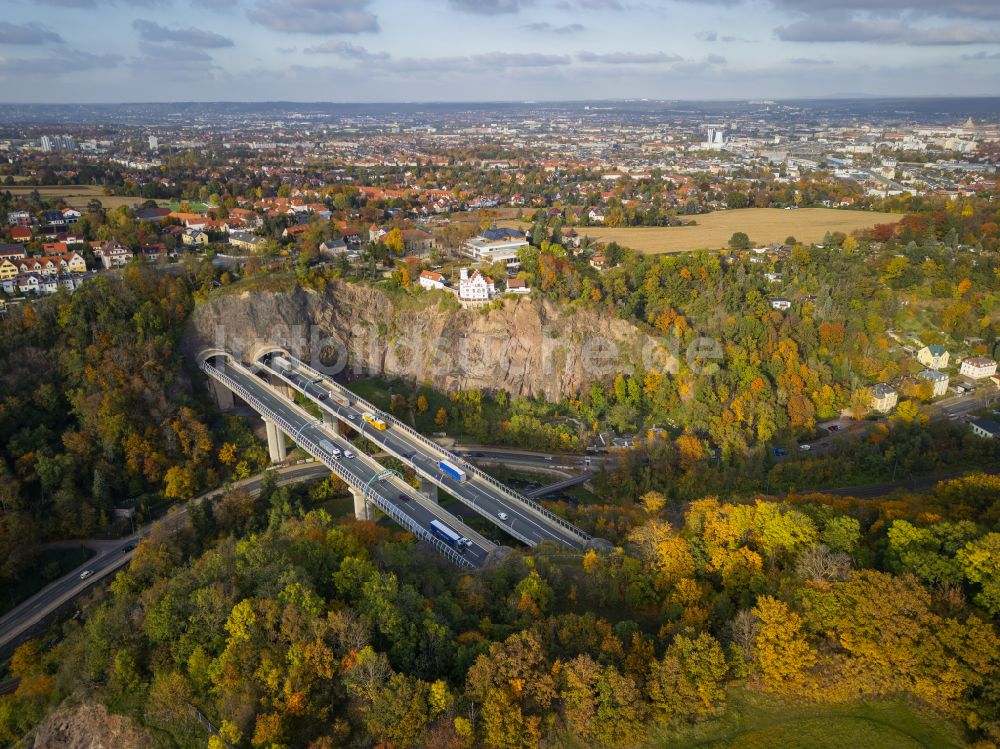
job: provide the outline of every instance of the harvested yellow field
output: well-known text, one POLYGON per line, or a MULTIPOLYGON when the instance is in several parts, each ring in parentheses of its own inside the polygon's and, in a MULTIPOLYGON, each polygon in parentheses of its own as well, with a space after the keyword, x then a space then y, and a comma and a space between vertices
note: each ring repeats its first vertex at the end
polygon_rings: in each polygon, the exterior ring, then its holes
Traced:
POLYGON ((36 190, 45 199, 63 198, 69 206, 79 209, 85 208, 90 200, 95 198, 100 200, 105 209, 112 209, 122 205, 131 206, 137 203, 141 204, 145 199, 140 196, 108 196, 104 194, 104 188, 96 185, 48 185, 38 186, 19 185, 0 187, 0 190, 8 191, 14 195, 29 195, 36 190))
POLYGON ((673 227, 630 227, 626 228, 582 227, 577 229, 580 235, 604 242, 614 242, 641 252, 652 254, 690 251, 702 249, 717 250, 725 247, 734 232, 746 232, 752 243, 763 244, 782 242, 791 235, 801 242, 820 242, 827 232, 843 232, 847 234, 879 224, 898 222, 903 217, 897 214, 822 208, 807 208, 792 210, 764 208, 749 208, 723 211, 689 217, 697 221, 697 226, 673 227))

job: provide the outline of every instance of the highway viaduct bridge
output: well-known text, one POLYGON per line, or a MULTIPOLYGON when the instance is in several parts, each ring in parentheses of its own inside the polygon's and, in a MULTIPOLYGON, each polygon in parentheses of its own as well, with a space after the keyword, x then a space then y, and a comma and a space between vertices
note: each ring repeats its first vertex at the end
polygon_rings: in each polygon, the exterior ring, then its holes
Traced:
POLYGON ((579 550, 606 545, 533 501, 510 488, 369 403, 278 347, 258 346, 250 352, 249 366, 237 361, 227 350, 206 348, 199 356, 200 367, 206 374, 221 408, 234 406, 234 394, 258 413, 265 422, 271 460, 277 463, 286 459, 285 436, 325 465, 348 485, 354 498, 355 516, 360 519, 373 520, 375 507, 459 566, 480 567, 501 553, 501 548, 437 504, 437 490, 442 488, 462 504, 530 547, 548 540, 579 550), (413 470, 420 480, 420 492, 406 483, 398 473, 389 470, 347 441, 343 436, 353 429, 372 443, 413 470), (322 415, 321 419, 295 403, 296 393, 315 404, 322 415), (440 529, 443 525, 465 540, 457 543, 440 529), (461 477, 441 467, 442 460, 460 469, 461 477), (380 429, 364 418, 367 413, 386 426, 380 429))

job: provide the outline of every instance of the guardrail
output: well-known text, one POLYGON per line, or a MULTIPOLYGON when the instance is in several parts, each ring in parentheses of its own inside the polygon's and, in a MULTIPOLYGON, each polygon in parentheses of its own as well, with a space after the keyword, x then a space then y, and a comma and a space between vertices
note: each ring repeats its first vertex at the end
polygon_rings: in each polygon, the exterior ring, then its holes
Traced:
POLYGON ((480 469, 468 463, 402 422, 316 370, 297 359, 288 355, 296 368, 322 378, 340 392, 349 394, 352 399, 374 413, 381 413, 394 427, 399 429, 436 452, 466 465, 477 476, 493 486, 509 499, 526 507, 580 538, 585 543, 591 541, 591 536, 559 516, 543 507, 538 503, 520 494, 480 469))
MULTIPOLYGON (((350 469, 325 457, 324 451, 314 441, 300 433, 296 439, 297 444, 310 452, 353 488, 362 492, 363 496, 396 522, 411 532, 419 539, 428 543, 444 556, 459 567, 474 567, 471 561, 432 534, 412 518, 402 512, 350 469)), ((229 375, 205 361, 200 367, 209 376, 214 378, 231 389, 263 416, 272 421, 287 434, 295 434, 298 429, 279 414, 268 407, 245 387, 229 375)), ((237 369, 243 369, 240 365, 232 362, 227 365, 237 369)), ((245 376, 255 377, 250 371, 244 371, 245 376)))

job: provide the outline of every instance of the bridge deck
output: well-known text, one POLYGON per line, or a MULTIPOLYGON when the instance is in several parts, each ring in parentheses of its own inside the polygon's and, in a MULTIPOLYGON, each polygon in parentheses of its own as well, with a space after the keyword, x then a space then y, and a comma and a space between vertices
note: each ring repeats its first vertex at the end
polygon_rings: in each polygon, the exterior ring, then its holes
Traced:
POLYGON ((573 548, 585 548, 591 539, 587 534, 438 445, 388 414, 380 411, 338 383, 299 361, 282 353, 282 358, 290 360, 291 370, 287 372, 269 362, 260 362, 261 366, 309 398, 323 410, 362 433, 366 438, 413 468, 418 475, 432 482, 512 536, 529 545, 551 540, 573 548), (466 481, 458 481, 437 468, 439 460, 447 460, 463 468, 469 477, 466 481), (361 415, 370 411, 378 414, 390 427, 383 432, 367 425, 361 415), (341 405, 328 396, 330 392, 349 398, 350 406, 341 405), (507 516, 506 520, 499 519, 501 513, 507 516))
POLYGON ((207 374, 228 386, 264 417, 274 420, 293 441, 325 464, 352 487, 364 491, 367 498, 388 515, 457 563, 466 566, 482 566, 497 546, 470 528, 407 484, 394 477, 378 478, 386 471, 377 461, 357 451, 332 429, 286 398, 248 370, 237 364, 217 360, 214 365, 210 363, 204 367, 207 374), (473 545, 462 554, 458 554, 429 531, 432 519, 438 519, 472 541, 473 545), (348 448, 357 453, 354 458, 336 458, 319 444, 326 440, 343 451, 348 448), (400 495, 406 496, 408 500, 400 501, 400 495))

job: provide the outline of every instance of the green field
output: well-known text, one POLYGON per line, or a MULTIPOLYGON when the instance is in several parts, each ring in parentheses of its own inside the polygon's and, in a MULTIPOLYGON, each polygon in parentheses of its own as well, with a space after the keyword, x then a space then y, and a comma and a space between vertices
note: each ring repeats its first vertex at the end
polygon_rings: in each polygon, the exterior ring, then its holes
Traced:
POLYGON ((860 702, 832 705, 798 704, 739 688, 730 691, 728 708, 718 718, 691 727, 675 730, 665 728, 655 729, 648 744, 649 749, 692 749, 696 747, 716 749, 841 749, 959 749, 964 743, 952 728, 944 722, 924 714, 905 702, 860 702))

